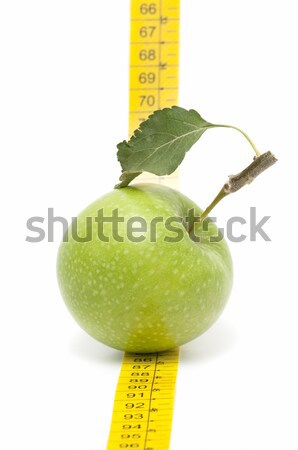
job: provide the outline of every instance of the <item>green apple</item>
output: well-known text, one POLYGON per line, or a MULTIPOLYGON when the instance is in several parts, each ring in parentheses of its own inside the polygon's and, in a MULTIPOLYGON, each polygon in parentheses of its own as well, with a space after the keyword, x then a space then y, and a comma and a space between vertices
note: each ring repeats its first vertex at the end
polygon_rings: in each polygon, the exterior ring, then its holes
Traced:
POLYGON ((67 307, 80 326, 95 339, 111 347, 131 352, 154 352, 167 350, 188 342, 206 331, 220 315, 230 294, 232 283, 232 262, 228 246, 214 223, 208 223, 208 228, 198 221, 192 225, 188 216, 192 209, 198 217, 202 211, 195 203, 178 191, 156 184, 141 184, 115 190, 97 200, 79 214, 75 226, 71 226, 59 248, 57 266, 58 279, 61 292, 67 307), (118 219, 108 221, 116 212, 118 219))

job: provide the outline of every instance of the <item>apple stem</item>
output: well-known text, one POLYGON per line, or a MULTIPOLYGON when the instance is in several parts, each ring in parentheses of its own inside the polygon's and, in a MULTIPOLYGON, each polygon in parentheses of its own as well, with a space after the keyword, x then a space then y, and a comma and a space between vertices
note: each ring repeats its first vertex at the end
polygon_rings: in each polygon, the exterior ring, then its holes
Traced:
MULTIPOLYGON (((201 222, 208 216, 211 211, 222 199, 228 195, 230 194, 226 192, 224 187, 222 187, 222 188, 213 200, 206 208, 203 212, 199 217, 197 221, 200 222, 201 222)), ((192 225, 193 228, 193 226, 196 221, 194 221, 192 225)))
POLYGON ((226 182, 217 195, 207 208, 203 212, 198 219, 193 222, 189 230, 189 232, 192 230, 195 222, 201 222, 207 217, 210 212, 223 198, 232 193, 237 191, 247 184, 249 184, 259 175, 264 171, 277 162, 276 157, 269 151, 257 156, 255 156, 253 162, 242 171, 235 175, 230 175, 227 182, 226 182))

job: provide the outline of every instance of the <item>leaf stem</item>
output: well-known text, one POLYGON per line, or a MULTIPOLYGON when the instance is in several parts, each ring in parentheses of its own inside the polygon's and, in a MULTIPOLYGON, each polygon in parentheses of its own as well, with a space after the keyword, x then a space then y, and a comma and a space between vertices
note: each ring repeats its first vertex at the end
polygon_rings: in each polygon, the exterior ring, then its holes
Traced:
POLYGON ((237 127, 230 125, 224 125, 216 124, 215 127, 229 128, 232 129, 236 130, 242 134, 250 144, 254 151, 256 155, 256 156, 260 156, 260 153, 253 142, 250 138, 244 131, 237 127))

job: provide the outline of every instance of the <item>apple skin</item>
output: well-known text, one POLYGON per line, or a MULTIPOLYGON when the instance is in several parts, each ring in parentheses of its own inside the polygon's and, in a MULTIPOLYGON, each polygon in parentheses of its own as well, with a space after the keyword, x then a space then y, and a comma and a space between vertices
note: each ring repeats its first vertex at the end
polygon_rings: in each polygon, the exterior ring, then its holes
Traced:
MULTIPOLYGON (((139 216, 144 218, 148 226, 153 217, 160 216, 165 219, 173 216, 186 217, 190 208, 194 208, 197 216, 202 210, 188 198, 179 192, 167 187, 155 184, 139 184, 132 187, 116 189, 95 201, 78 216, 78 236, 86 236, 86 217, 97 218, 98 210, 102 208, 105 216, 111 216, 114 209, 118 207, 119 215, 125 217, 125 223, 118 224, 119 235, 124 236, 124 242, 117 242, 110 236, 110 242, 104 242, 97 237, 98 225, 92 219, 93 237, 89 242, 76 242, 69 233, 68 242, 62 242, 59 249, 57 263, 57 272, 59 285, 65 304, 79 325, 95 339, 113 348, 130 352, 157 352, 174 348, 190 341, 206 331, 217 319, 225 306, 232 287, 232 261, 228 247, 224 239, 217 242, 210 242, 209 236, 218 236, 218 229, 214 223, 210 223, 207 231, 203 231, 200 223, 195 224, 195 234, 202 237, 200 243, 194 242, 183 224, 174 224, 183 231, 183 239, 175 243, 164 241, 165 236, 176 236, 167 230, 164 223, 157 223, 156 242, 150 242, 149 233, 145 234, 147 239, 138 243, 129 241, 126 235, 126 222, 131 217, 139 216)), ((105 222, 103 229, 106 236, 111 235, 111 224, 105 222)))

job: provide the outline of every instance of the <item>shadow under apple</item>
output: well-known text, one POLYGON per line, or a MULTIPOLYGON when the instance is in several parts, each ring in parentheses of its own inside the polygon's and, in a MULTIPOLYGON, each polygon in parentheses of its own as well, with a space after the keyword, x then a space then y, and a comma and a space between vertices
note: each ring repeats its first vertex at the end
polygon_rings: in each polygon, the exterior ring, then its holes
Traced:
MULTIPOLYGON (((235 330, 229 325, 223 321, 219 321, 203 334, 197 338, 190 342, 181 346, 180 360, 182 364, 193 362, 203 362, 220 357, 231 350, 237 344, 237 336, 235 330)), ((86 361, 96 363, 101 363, 116 364, 120 366, 123 356, 123 352, 109 347, 99 342, 83 332, 79 332, 70 340, 69 347, 71 354, 86 361)))
POLYGON ((84 360, 87 362, 96 363, 103 363, 119 365, 119 368, 122 361, 123 356, 123 352, 109 347, 101 343, 93 338, 87 334, 83 332, 78 331, 78 333, 70 340, 69 347, 71 354, 84 360))
POLYGON ((236 345, 238 340, 236 332, 230 325, 221 320, 215 324, 203 334, 197 338, 181 347, 180 360, 182 364, 186 363, 187 364, 195 361, 198 362, 203 362, 224 356, 227 353, 236 345))

